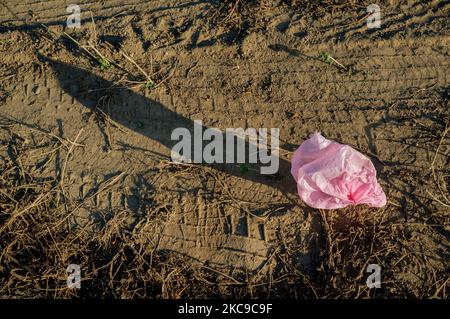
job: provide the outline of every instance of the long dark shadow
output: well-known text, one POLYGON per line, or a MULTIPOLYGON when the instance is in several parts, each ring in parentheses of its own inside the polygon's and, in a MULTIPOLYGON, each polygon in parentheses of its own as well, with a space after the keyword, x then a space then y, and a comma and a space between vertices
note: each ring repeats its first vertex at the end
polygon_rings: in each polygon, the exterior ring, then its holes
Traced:
MULTIPOLYGON (((88 109, 95 110, 99 100, 107 94, 109 98, 108 106, 101 109, 114 121, 129 129, 137 132, 165 146, 170 152, 180 140, 172 140, 171 136, 173 131, 178 128, 185 128, 190 133, 192 149, 194 152, 194 144, 199 142, 193 140, 196 133, 205 131, 208 127, 196 125, 194 120, 184 117, 158 102, 143 96, 127 88, 117 88, 114 83, 98 76, 88 71, 72 65, 50 59, 39 55, 40 60, 49 63, 53 69, 63 90, 88 109)), ((263 184, 279 189, 284 194, 296 192, 296 185, 290 174, 290 163, 277 156, 276 160, 279 164, 278 172, 274 174, 261 174, 261 167, 269 167, 270 163, 261 163, 258 156, 258 163, 249 163, 249 150, 255 147, 255 143, 249 142, 247 138, 241 138, 234 136, 234 150, 240 143, 245 145, 245 163, 229 163, 197 164, 201 165, 207 165, 213 168, 244 179, 263 184)), ((221 130, 219 138, 223 140, 224 159, 226 155, 226 140, 231 137, 221 130)), ((203 142, 202 148, 209 144, 209 140, 203 142)), ((256 150, 261 153, 261 148, 256 150)), ((193 151, 190 158, 193 158, 193 151)), ((268 145, 270 146, 270 139, 268 145)))

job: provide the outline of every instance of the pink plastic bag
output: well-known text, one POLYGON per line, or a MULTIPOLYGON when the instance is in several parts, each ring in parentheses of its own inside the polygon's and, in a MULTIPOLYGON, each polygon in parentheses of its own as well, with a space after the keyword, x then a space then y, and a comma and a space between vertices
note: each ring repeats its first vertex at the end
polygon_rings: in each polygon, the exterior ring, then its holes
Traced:
POLYGON ((303 142, 293 155, 291 173, 296 181, 299 195, 302 200, 311 207, 325 209, 335 209, 345 207, 349 205, 366 204, 375 207, 383 207, 386 203, 386 196, 376 179, 376 171, 371 161, 364 155, 347 145, 340 144, 334 141, 328 140, 319 133, 313 133, 309 139, 303 142))

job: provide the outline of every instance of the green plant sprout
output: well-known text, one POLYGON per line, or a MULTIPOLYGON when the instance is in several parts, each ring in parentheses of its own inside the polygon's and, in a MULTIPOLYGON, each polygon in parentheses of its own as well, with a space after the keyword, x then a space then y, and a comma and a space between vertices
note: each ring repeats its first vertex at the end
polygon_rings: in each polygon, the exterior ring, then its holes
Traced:
POLYGON ((338 66, 349 73, 349 74, 353 73, 351 69, 346 67, 341 63, 334 58, 329 54, 326 52, 321 52, 321 53, 318 58, 320 60, 331 65, 336 65, 338 66))
POLYGON ((100 64, 100 68, 103 70, 111 69, 113 65, 106 59, 102 57, 97 55, 96 57, 96 61, 100 64))
POLYGON ((149 79, 145 84, 145 88, 154 88, 156 84, 155 83, 152 79, 149 79))

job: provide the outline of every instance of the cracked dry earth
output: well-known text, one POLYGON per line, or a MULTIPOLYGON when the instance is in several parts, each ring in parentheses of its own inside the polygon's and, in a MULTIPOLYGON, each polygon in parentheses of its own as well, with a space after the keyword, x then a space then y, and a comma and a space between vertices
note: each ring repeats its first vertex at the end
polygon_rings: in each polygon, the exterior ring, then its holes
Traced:
MULTIPOLYGON (((448 120, 448 106, 444 102, 450 78, 449 65, 448 1, 389 1, 383 7, 382 29, 368 29, 364 22, 354 23, 366 14, 364 8, 337 13, 326 13, 317 20, 283 6, 276 6, 264 13, 268 24, 263 28, 251 30, 241 38, 236 38, 221 26, 208 23, 209 1, 78 1, 82 10, 82 29, 64 29, 67 1, 28 1, 3 1, 9 6, 0 6, 1 102, 0 110, 2 117, 47 130, 83 145, 74 148, 65 172, 70 197, 84 203, 74 215, 74 223, 85 223, 101 211, 131 210, 135 217, 129 224, 143 222, 151 212, 154 222, 148 227, 149 247, 174 251, 221 269, 236 269, 248 272, 274 270, 277 264, 271 257, 280 244, 297 246, 299 266, 309 271, 318 257, 317 240, 320 229, 317 212, 305 206, 298 198, 294 181, 288 172, 291 153, 309 134, 319 131, 329 138, 351 145, 370 157, 377 168, 380 182, 399 215, 415 214, 430 208, 426 190, 433 186, 424 179, 437 146, 426 143, 426 132, 439 135, 448 120), (275 178, 259 176, 253 172, 227 171, 196 165, 178 165, 169 163, 170 150, 166 146, 173 128, 184 125, 180 118, 203 121, 204 126, 222 129, 230 127, 280 128, 282 168, 275 178), (93 35, 90 11, 93 16, 100 46, 119 47, 144 69, 165 81, 155 88, 131 87, 112 70, 101 70, 69 43, 58 43, 34 22, 45 23, 53 33, 69 32, 81 42, 93 35), (322 52, 327 52, 352 71, 348 72, 315 59, 322 52), (107 126, 91 110, 100 103, 111 120, 107 126), (103 186, 112 180, 117 182, 103 192, 103 186)), ((46 166, 42 175, 58 175, 65 155, 60 155, 53 166, 46 166)), ((439 153, 437 160, 443 168, 448 164, 448 157, 439 153)), ((134 66, 119 56, 119 61, 135 72, 134 66)), ((23 135, 32 140, 32 133, 24 129, 23 135)))

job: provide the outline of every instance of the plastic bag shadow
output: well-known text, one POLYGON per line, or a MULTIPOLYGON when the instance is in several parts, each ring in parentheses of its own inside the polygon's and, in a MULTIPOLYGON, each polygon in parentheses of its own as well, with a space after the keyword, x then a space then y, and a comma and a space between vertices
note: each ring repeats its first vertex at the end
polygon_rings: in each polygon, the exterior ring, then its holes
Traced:
MULTIPOLYGON (((65 92, 87 108, 94 111, 99 104, 99 100, 106 95, 110 98, 108 107, 102 107, 102 111, 114 121, 159 143, 168 149, 168 154, 179 141, 171 139, 172 132, 178 128, 185 128, 190 132, 192 149, 194 155, 194 128, 198 131, 199 124, 194 125, 194 121, 175 112, 158 102, 143 96, 129 89, 117 87, 114 83, 76 66, 50 59, 39 54, 41 62, 50 64, 58 79, 60 86, 65 92)), ((278 189, 284 194, 296 192, 295 183, 290 175, 290 162, 278 157, 279 167, 277 174, 266 175, 261 174, 260 167, 266 167, 271 164, 253 163, 248 163, 249 158, 248 153, 250 143, 246 140, 235 138, 235 150, 239 142, 245 144, 246 155, 244 163, 230 163, 198 164, 209 166, 232 175, 278 189)), ((224 154, 227 134, 221 132, 223 143, 224 154)), ((201 132, 205 131, 207 127, 201 125, 201 132)), ((209 141, 203 141, 203 148, 209 141)))

